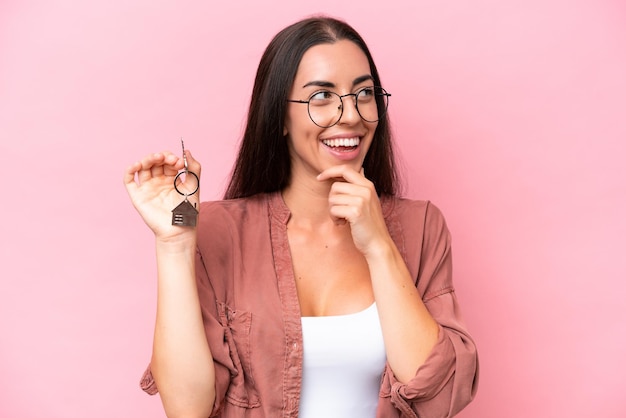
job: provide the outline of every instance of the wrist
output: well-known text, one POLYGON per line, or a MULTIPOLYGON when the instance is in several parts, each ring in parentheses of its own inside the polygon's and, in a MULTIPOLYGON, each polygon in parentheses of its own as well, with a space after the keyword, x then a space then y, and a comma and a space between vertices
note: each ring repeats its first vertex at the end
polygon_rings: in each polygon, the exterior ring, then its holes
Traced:
POLYGON ((175 236, 163 237, 156 237, 155 242, 156 249, 158 253, 173 254, 187 253, 191 252, 195 253, 197 242, 197 235, 194 228, 194 230, 188 233, 180 234, 175 236))
POLYGON ((395 245, 391 239, 381 240, 370 244, 364 253, 364 256, 369 263, 388 259, 395 256, 394 255, 397 251, 395 245))

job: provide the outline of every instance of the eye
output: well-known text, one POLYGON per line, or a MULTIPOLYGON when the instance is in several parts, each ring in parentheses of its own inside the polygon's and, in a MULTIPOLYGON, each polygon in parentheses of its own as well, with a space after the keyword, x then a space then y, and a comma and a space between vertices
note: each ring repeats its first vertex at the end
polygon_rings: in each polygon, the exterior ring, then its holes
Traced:
POLYGON ((325 91, 319 91, 310 96, 309 100, 312 105, 325 105, 331 103, 336 99, 336 95, 332 92, 324 90, 325 91))
POLYGON ((361 102, 367 102, 374 98, 376 94, 375 89, 374 87, 367 87, 360 89, 357 93, 357 99, 361 102))

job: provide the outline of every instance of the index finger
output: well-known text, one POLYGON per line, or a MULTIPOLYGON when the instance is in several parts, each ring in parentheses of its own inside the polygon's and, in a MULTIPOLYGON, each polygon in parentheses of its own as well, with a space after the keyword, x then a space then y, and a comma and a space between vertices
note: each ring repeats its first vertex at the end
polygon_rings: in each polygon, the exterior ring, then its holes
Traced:
POLYGON ((331 167, 325 170, 317 176, 318 181, 323 181, 328 180, 333 178, 342 179, 348 182, 353 183, 358 183, 365 179, 364 174, 363 168, 358 172, 352 168, 346 165, 340 165, 331 167))

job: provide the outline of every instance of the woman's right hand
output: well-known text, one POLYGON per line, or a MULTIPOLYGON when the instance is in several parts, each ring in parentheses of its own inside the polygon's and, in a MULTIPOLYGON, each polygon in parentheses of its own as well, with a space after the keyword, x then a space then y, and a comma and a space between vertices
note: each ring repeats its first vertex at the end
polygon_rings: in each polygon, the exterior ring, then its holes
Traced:
MULTIPOLYGON (((127 168, 124 175, 124 183, 133 205, 158 239, 164 241, 173 241, 186 238, 195 237, 195 227, 172 226, 172 210, 184 200, 184 196, 178 193, 174 187, 174 180, 179 171, 185 167, 183 158, 166 151, 147 155, 127 168)), ((185 177, 184 183, 177 186, 181 192, 192 192, 196 187, 196 178, 192 175, 182 175, 178 181, 185 177)), ((189 171, 193 172, 200 178, 201 164, 192 157, 191 153, 187 149, 186 154, 189 171)), ((199 189, 194 195, 188 196, 188 200, 199 209, 199 189)))

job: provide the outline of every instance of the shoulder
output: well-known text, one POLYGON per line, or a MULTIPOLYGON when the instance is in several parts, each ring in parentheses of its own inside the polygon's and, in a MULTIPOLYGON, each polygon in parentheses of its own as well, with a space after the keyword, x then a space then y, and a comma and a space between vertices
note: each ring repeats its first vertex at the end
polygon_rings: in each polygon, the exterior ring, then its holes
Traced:
POLYGON ((211 223, 223 221, 230 219, 240 219, 244 217, 261 213, 267 210, 267 195, 263 194, 259 194, 250 197, 237 199, 209 201, 201 202, 199 211, 200 213, 200 218, 211 223))
POLYGON ((396 197, 385 197, 382 202, 385 218, 391 221, 396 221, 401 225, 403 229, 407 228, 412 229, 411 227, 420 229, 424 232, 447 230, 445 218, 441 210, 435 204, 428 200, 418 200, 396 197))
POLYGON ((261 194, 250 197, 230 200, 206 201, 200 204, 198 224, 198 248, 202 254, 213 254, 218 257, 232 255, 233 248, 240 248, 242 242, 248 242, 260 239, 268 235, 269 229, 267 195, 261 194))
POLYGON ((198 231, 200 238, 209 236, 215 239, 216 236, 222 237, 245 234, 249 234, 258 229, 263 229, 263 225, 267 223, 268 213, 267 195, 263 194, 257 195, 245 198, 228 200, 209 201, 201 202, 199 210, 198 231))

